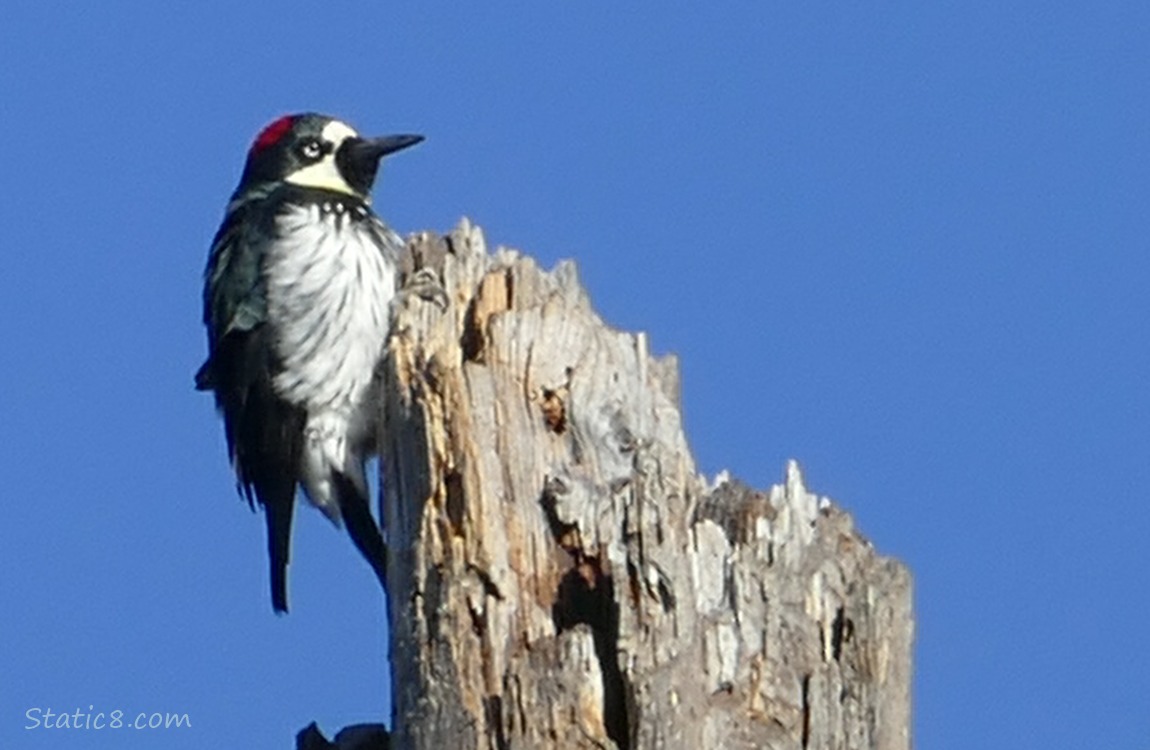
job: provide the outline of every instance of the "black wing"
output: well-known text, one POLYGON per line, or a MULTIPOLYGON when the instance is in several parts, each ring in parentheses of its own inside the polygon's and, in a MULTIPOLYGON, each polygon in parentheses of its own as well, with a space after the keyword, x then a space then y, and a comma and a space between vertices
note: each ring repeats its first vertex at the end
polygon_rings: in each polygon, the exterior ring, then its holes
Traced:
POLYGON ((302 409, 277 396, 272 381, 280 366, 274 357, 264 289, 260 277, 264 241, 246 215, 253 208, 243 207, 231 212, 215 237, 205 276, 204 317, 209 339, 209 358, 196 374, 196 389, 214 391, 216 404, 224 419, 227 443, 239 490, 252 506, 258 501, 266 513, 273 607, 278 612, 287 611, 286 570, 289 561, 291 525, 306 416, 302 409))

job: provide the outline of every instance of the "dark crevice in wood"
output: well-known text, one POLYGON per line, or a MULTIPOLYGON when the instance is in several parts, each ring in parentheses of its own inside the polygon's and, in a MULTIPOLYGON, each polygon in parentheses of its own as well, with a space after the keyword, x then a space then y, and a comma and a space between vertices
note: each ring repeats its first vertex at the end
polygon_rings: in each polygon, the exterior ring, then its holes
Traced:
POLYGON ((811 714, 810 695, 810 684, 811 676, 808 674, 803 676, 801 684, 801 705, 802 715, 801 746, 805 749, 809 747, 811 714))
POLYGON ((426 633, 429 646, 439 631, 440 614, 436 605, 441 599, 441 590, 443 586, 443 580, 442 569, 438 566, 429 567, 426 577, 424 595, 418 600, 422 608, 423 617, 427 624, 426 633))
POLYGON ((575 563, 560 582, 551 614, 557 631, 561 633, 579 624, 585 624, 590 627, 603 681, 603 713, 605 730, 620 750, 632 750, 631 706, 633 699, 627 695, 626 681, 619 665, 617 650, 619 635, 619 608, 615 599, 613 578, 604 572, 597 558, 585 555, 578 543, 578 527, 559 520, 555 507, 557 496, 567 492, 566 484, 556 477, 548 481, 540 501, 556 542, 571 555, 575 563))
POLYGON ((482 362, 485 339, 484 332, 479 329, 477 314, 478 297, 473 297, 470 302, 465 313, 463 327, 463 334, 460 341, 460 346, 464 362, 482 362))
POLYGON ((483 587, 486 595, 491 596, 500 601, 504 601, 504 596, 488 572, 474 565, 469 565, 468 569, 476 575, 483 587))
POLYGON ((628 694, 626 681, 619 666, 617 647, 619 635, 619 608, 614 597, 614 586, 611 576, 605 575, 596 558, 585 558, 581 564, 569 570, 561 581, 552 613, 556 630, 561 633, 582 623, 590 627, 603 682, 603 715, 606 732, 620 750, 632 750, 632 732, 630 718, 632 699, 628 694))
POLYGON ((467 610, 471 620, 472 632, 481 642, 486 632, 486 623, 482 613, 474 608, 469 606, 467 610))
POLYGON ((462 476, 458 470, 449 470, 444 477, 446 514, 451 525, 453 535, 460 537, 464 536, 464 525, 465 501, 462 476))
POLYGON ((628 589, 632 606, 638 612, 640 609, 642 589, 637 567, 629 558, 626 563, 626 567, 628 575, 628 589))
POLYGON ((670 614, 674 609, 676 604, 676 599, 669 582, 667 578, 661 574, 658 581, 657 586, 659 597, 664 613, 670 614))
POLYGON ((503 712, 503 705, 502 698, 498 695, 491 695, 483 699, 483 704, 488 734, 489 739, 497 750, 510 750, 511 745, 505 733, 502 716, 503 712))
POLYGON ((843 645, 851 640, 854 628, 853 621, 845 617, 844 608, 838 607, 832 624, 831 633, 831 638, 832 654, 835 661, 839 661, 841 657, 843 645))
POLYGON ((512 269, 509 268, 504 270, 504 277, 506 285, 505 309, 511 310, 514 304, 515 284, 515 275, 512 269))
POLYGON ((579 534, 577 525, 565 522, 559 518, 557 510, 558 498, 570 491, 566 481, 559 477, 549 477, 546 482, 539 502, 544 512, 551 533, 557 543, 567 552, 573 556, 580 556, 579 534))

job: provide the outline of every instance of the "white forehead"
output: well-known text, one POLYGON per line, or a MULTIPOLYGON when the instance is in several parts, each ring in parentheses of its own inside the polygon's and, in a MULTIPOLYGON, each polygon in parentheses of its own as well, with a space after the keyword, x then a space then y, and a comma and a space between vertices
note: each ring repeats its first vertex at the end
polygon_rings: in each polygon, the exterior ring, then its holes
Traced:
POLYGON ((358 133, 348 125, 340 121, 334 120, 325 125, 320 136, 326 141, 337 145, 349 138, 358 137, 358 133))

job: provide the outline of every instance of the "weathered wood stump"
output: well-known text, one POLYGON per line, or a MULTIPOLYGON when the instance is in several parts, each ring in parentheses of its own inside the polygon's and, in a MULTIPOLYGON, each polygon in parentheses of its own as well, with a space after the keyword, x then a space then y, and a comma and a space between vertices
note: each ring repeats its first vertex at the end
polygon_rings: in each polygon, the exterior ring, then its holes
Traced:
POLYGON ((416 750, 539 748, 823 748, 900 750, 909 746, 912 619, 910 574, 902 564, 877 554, 842 510, 807 490, 797 464, 788 465, 784 483, 760 492, 725 477, 709 481, 698 474, 681 427, 677 360, 651 356, 645 336, 612 330, 595 315, 570 263, 545 273, 528 257, 504 249, 489 255, 481 231, 465 222, 447 237, 415 237, 405 273, 430 268, 444 283, 446 306, 409 294, 398 302, 384 370, 386 428, 382 434, 384 524, 390 547, 391 669, 395 709, 391 747, 416 750))

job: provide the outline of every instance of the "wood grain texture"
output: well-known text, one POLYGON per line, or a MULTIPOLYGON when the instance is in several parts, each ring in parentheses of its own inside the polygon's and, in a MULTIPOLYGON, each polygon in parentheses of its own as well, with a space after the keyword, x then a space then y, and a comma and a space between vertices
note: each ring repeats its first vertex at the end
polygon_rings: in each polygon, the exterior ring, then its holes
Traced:
POLYGON ((910 574, 902 564, 877 554, 844 511, 807 490, 797 464, 788 465, 783 483, 761 492, 723 476, 710 482, 698 474, 681 426, 677 361, 650 355, 645 335, 614 331, 596 316, 569 262, 545 273, 531 258, 503 249, 489 255, 480 231, 465 221, 447 237, 423 235, 410 242, 404 273, 436 273, 448 295, 445 307, 417 294, 403 294, 396 306, 384 369, 383 510, 389 553, 392 681, 395 708, 392 746, 417 750, 539 748, 821 748, 902 750, 909 747, 912 619, 910 574))

